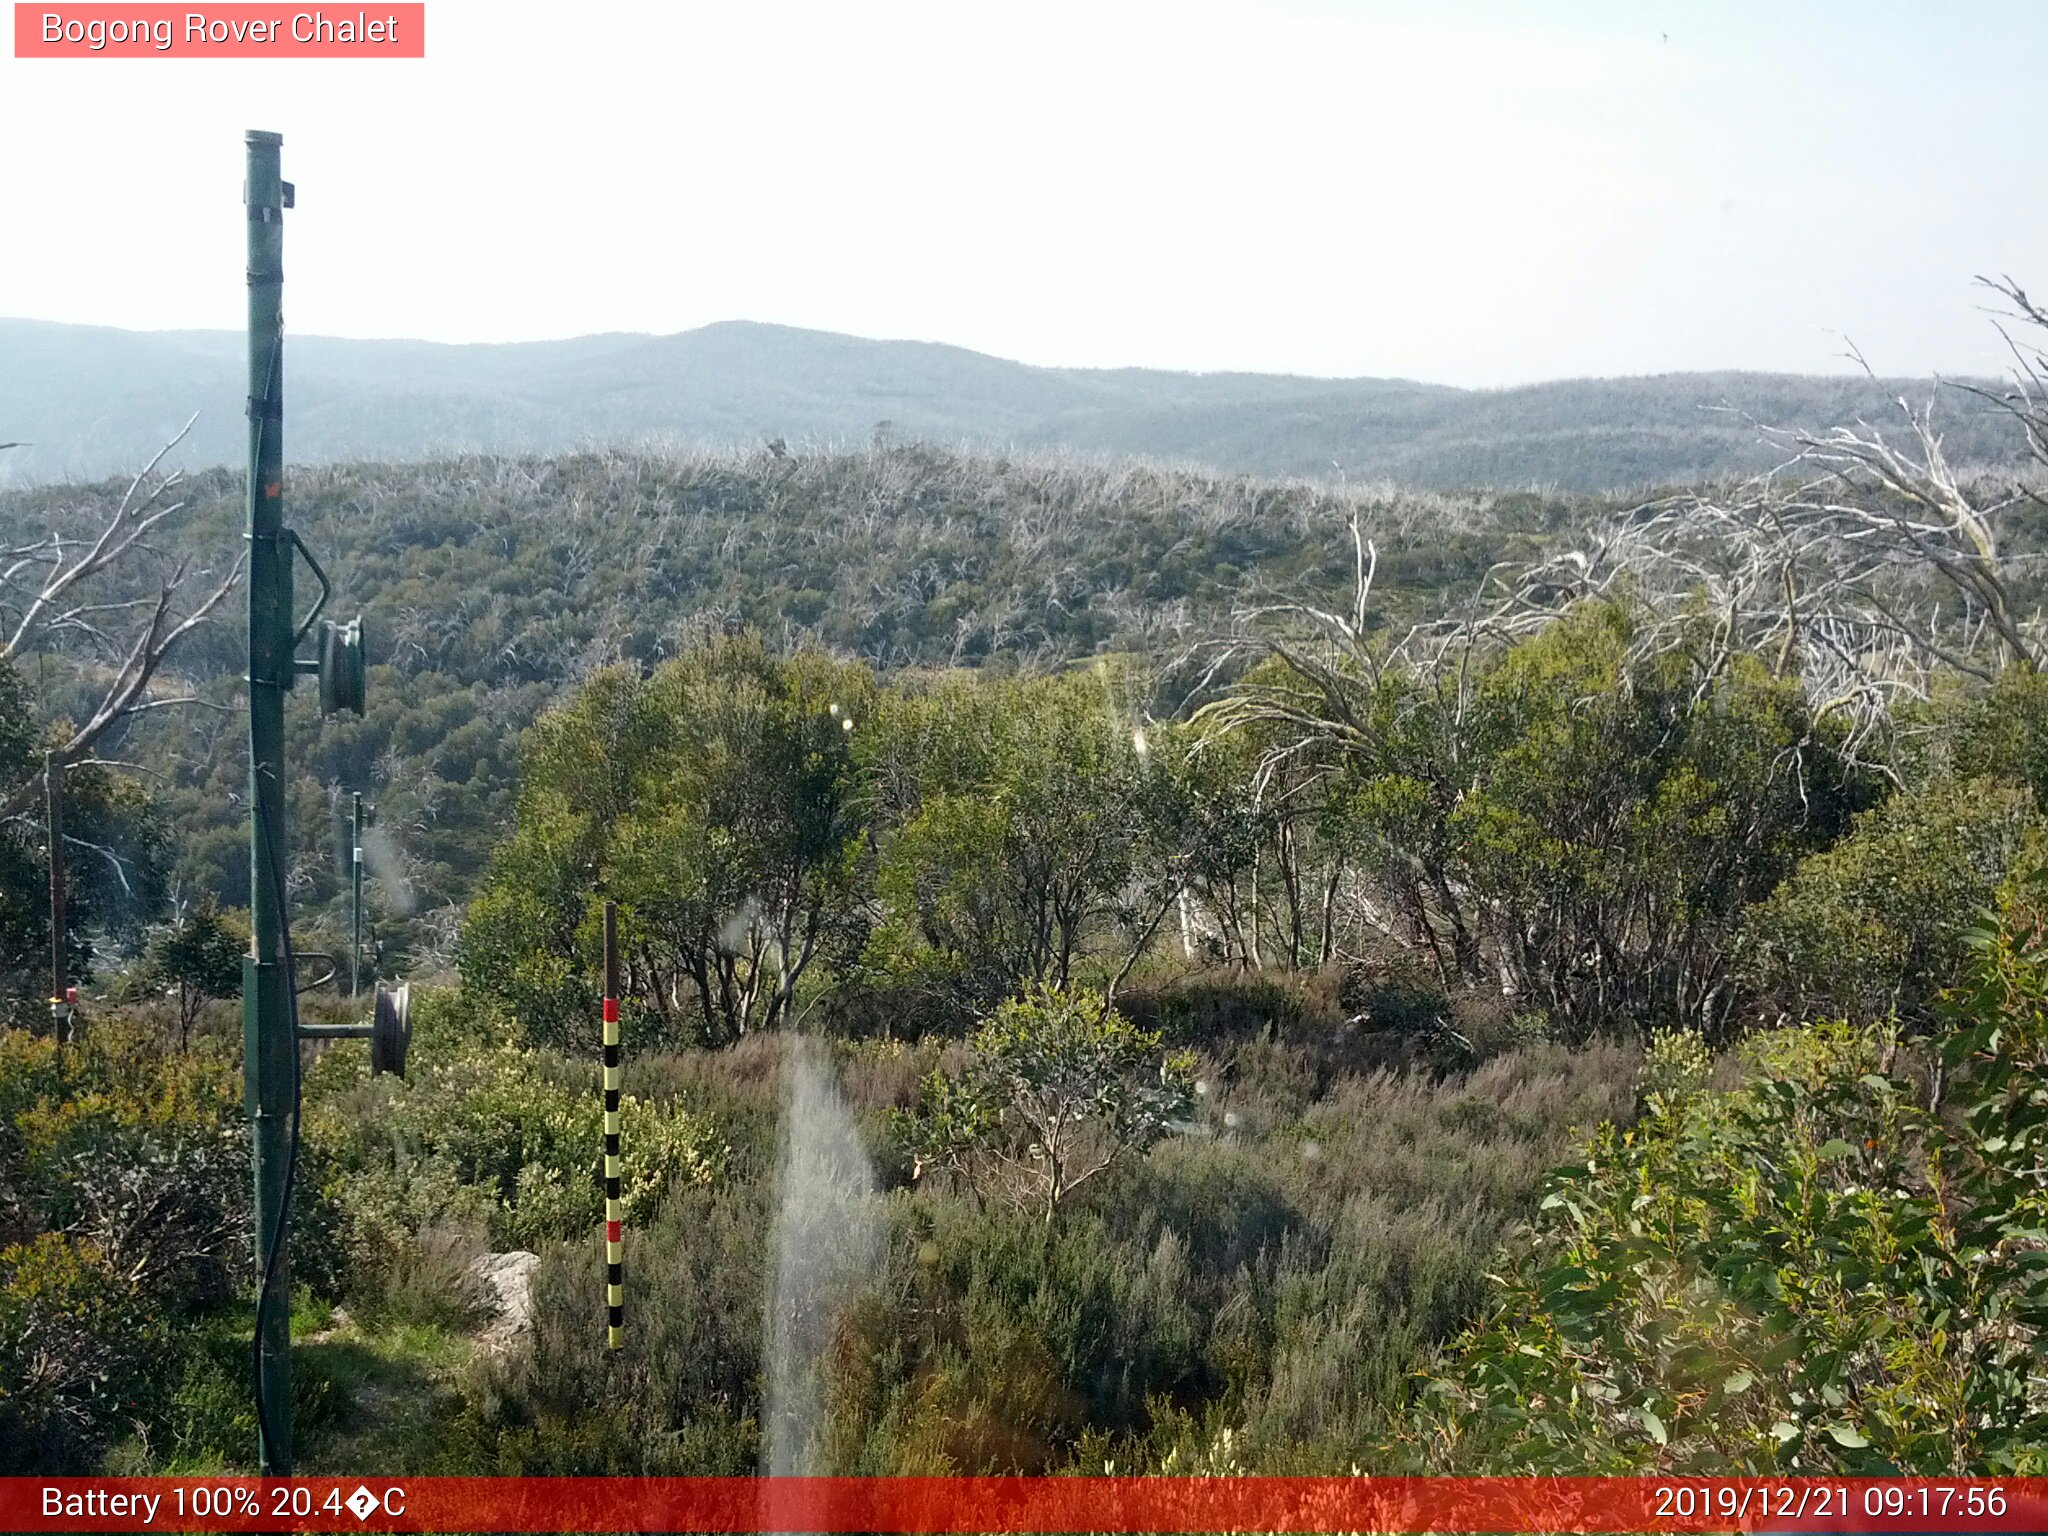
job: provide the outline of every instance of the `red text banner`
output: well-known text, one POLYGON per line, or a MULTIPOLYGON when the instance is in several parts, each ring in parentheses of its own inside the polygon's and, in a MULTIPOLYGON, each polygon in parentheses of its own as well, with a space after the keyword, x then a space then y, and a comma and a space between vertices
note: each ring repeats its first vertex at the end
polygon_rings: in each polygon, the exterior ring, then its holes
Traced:
POLYGON ((17 58, 421 58, 425 56, 425 3, 378 3, 365 6, 236 3, 202 5, 21 3, 14 3, 14 53, 17 58))
POLYGON ((0 1479, 0 1528, 10 1531, 751 1532, 1053 1533, 1280 1532, 2048 1532, 2048 1479, 1324 1478, 363 1478, 0 1479))

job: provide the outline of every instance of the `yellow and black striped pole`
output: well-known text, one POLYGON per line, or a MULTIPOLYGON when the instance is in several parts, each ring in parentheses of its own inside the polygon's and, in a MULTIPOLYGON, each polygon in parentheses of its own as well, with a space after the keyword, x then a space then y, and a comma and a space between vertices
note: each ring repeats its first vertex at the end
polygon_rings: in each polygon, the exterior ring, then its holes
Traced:
POLYGON ((620 1138, 620 1078, 619 975, 615 902, 607 901, 604 907, 604 939, 603 1054, 605 1224, 608 1348, 619 1349, 622 1338, 623 1292, 620 1138))

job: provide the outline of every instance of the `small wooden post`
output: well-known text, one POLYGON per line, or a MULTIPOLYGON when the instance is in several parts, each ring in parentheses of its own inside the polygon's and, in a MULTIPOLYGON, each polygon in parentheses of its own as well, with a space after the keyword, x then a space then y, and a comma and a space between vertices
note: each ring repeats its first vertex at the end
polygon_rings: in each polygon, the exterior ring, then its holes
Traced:
POLYGON ((60 1047, 71 1037, 71 1026, 67 971, 67 927, 65 869, 63 839, 63 766, 55 752, 45 754, 46 815, 48 842, 51 989, 49 994, 54 1037, 60 1047))

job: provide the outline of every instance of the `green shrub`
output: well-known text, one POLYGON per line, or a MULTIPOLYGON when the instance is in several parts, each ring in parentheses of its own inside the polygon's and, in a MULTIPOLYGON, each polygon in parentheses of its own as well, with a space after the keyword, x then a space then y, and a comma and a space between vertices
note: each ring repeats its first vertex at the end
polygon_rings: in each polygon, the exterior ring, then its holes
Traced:
POLYGON ((1662 1031, 1653 1036, 1646 1046, 1636 1085, 1639 1102, 1651 1114, 1666 1112, 1692 1093, 1706 1086, 1714 1070, 1714 1055, 1699 1035, 1684 1031, 1662 1031))
POLYGON ((54 1043, 15 1031, 0 1032, 0 1238, 29 1239, 44 1231, 63 1231, 90 1245, 158 1308, 176 1313, 219 1303, 246 1273, 251 1190, 238 1075, 234 1061, 212 1041, 189 1054, 171 1052, 146 1024, 111 1013, 96 1019, 81 1041, 65 1050, 60 1068, 54 1043))
MULTIPOLYGON (((436 1233, 481 1248, 532 1248, 595 1231, 603 1218, 602 1108, 594 1064, 579 1087, 562 1080, 574 1072, 558 1054, 479 1041, 470 1021, 454 1024, 455 1003, 425 993, 430 1033, 417 1042, 409 1080, 371 1079, 359 1054, 334 1053, 320 1063, 307 1099, 307 1138, 326 1189, 337 1206, 353 1293, 372 1297, 402 1269, 420 1267, 422 1237, 436 1233)), ((727 1151, 702 1115, 628 1094, 621 1099, 625 1216, 636 1225, 647 1221, 673 1191, 717 1179, 727 1151)))
POLYGON ((1210 1326, 1186 1241, 1170 1228, 1147 1222, 1146 1236, 1112 1229, 1106 1209, 1089 1208, 1048 1229, 1034 1212, 1001 1202, 978 1208, 959 1198, 921 1193, 892 1199, 889 1270, 877 1295, 842 1320, 833 1370, 833 1463, 852 1472, 1038 1473, 1062 1468, 1089 1433, 1142 1434, 1157 1402, 1199 1404, 1220 1387, 1205 1352, 1210 1326))
POLYGON ((469 1332, 486 1319, 490 1309, 489 1300, 471 1268, 479 1246, 465 1233, 439 1225, 425 1226, 415 1239, 398 1247, 379 1277, 380 1285, 361 1302, 355 1316, 371 1327, 425 1327, 453 1333, 469 1332))
POLYGON ((147 981, 166 990, 176 1001, 180 1049, 188 1046, 192 1027, 208 1000, 239 994, 242 984, 242 959, 248 944, 246 928, 240 933, 221 916, 217 902, 210 895, 189 906, 149 947, 142 972, 147 981))
POLYGON ((1769 1032, 1742 1047, 1746 1081, 1734 1089, 1650 1094, 1647 1118, 1632 1132, 1602 1129, 1578 1165, 1558 1171, 1537 1213, 1533 1242, 1510 1269, 1499 1310, 1460 1342, 1407 1444, 1432 1468, 1494 1472, 2030 1473, 2048 1470, 2048 1409, 2040 1390, 2035 1340, 2048 1315, 2038 1248, 2048 1205, 2035 1174, 2035 1138, 2048 1123, 2048 947, 2042 939, 2043 888, 2008 897, 1998 933, 1981 935, 1978 976, 1960 1000, 1966 1026, 1948 1045, 1961 1124, 1917 1107, 1889 1040, 1842 1022, 1769 1032))
POLYGON ((898 1120, 903 1134, 925 1160, 966 1174, 980 1188, 1000 1188, 1036 1209, 1048 1225, 1075 1190, 1130 1156, 1143 1154, 1188 1114, 1193 1104, 1194 1056, 1186 1050, 1160 1054, 1160 1036, 1135 1029, 1097 992, 1034 985, 1023 998, 1002 1003, 974 1035, 969 1067, 957 1076, 936 1071, 928 1080, 922 1113, 898 1120))
POLYGON ((512 1475, 746 1475, 757 1469, 760 1355, 768 1223, 764 1185, 726 1183, 683 1187, 647 1228, 628 1231, 624 1344, 616 1353, 606 1347, 603 1250, 593 1231, 580 1243, 550 1245, 533 1279, 534 1329, 531 1351, 484 1363, 460 1422, 450 1427, 466 1469, 512 1475))
POLYGON ((1923 1023, 1931 1019, 1935 993, 1961 970, 1962 936, 2012 867, 2035 820, 2032 791, 1993 781, 1939 780, 1857 816, 1849 835, 1831 848, 1807 857, 1771 896, 1752 910, 1744 924, 1744 970, 1767 1012, 1783 1019, 1835 1015, 1869 1023, 1893 1015, 1923 1023))
POLYGON ((96 1247, 57 1233, 0 1251, 0 1474, 84 1473, 95 1469, 98 1452, 121 1432, 153 1411, 157 1354, 166 1344, 143 1293, 96 1247))
POLYGON ((850 959, 863 945, 870 858, 858 735, 872 720, 873 681, 866 669, 811 650, 778 657, 754 635, 732 635, 689 648, 644 679, 633 666, 598 673, 558 709, 541 717, 523 745, 522 786, 514 832, 496 851, 460 941, 462 969, 470 989, 505 1004, 533 1043, 594 1045, 601 924, 593 884, 616 895, 630 1009, 666 1043, 724 1043, 789 1021, 806 969, 833 956, 850 959))

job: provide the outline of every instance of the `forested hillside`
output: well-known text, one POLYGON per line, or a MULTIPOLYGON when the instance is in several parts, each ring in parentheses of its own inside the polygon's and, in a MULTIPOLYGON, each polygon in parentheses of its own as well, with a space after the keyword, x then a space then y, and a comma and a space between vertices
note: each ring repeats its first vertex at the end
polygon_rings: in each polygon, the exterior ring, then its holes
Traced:
MULTIPOLYGON (((452 918, 512 808, 521 731, 573 686, 607 664, 652 665, 725 628, 752 627, 778 645, 818 644, 888 670, 966 667, 1040 671, 1104 652, 1141 654, 1168 664, 1155 686, 1164 709, 1200 675, 1199 647, 1227 627, 1232 606, 1278 591, 1338 590, 1348 578, 1347 512, 1365 509, 1382 541, 1380 588, 1389 617, 1418 614, 1479 583, 1494 561, 1531 554, 1573 515, 1573 503, 1527 494, 1465 499, 1398 493, 1364 496, 1137 467, 1115 469, 1056 459, 984 459, 902 444, 848 452, 695 457, 610 453, 547 459, 459 459, 414 466, 341 465, 295 472, 292 517, 335 582, 337 612, 365 614, 372 673, 365 719, 318 722, 310 687, 292 700, 295 842, 309 898, 322 904, 342 891, 335 820, 356 790, 376 803, 393 891, 403 875, 405 916, 452 918)), ((137 754, 156 774, 175 884, 238 906, 248 902, 239 715, 195 707, 149 718, 109 751, 137 754)), ((225 570, 242 540, 240 477, 207 471, 179 485, 173 551, 199 569, 225 570)), ((0 493, 0 542, 98 529, 128 483, 0 493)), ((243 635, 234 614, 192 633, 176 657, 177 677, 222 706, 237 698, 243 635)), ((44 711, 85 718, 87 684, 66 667, 84 637, 62 638, 27 676, 44 711)), ((115 592, 143 591, 140 567, 115 592)))
MULTIPOLYGON (((1772 466, 1753 424, 1815 429, 1843 420, 1888 418, 1900 393, 1920 402, 1935 391, 1931 381, 1724 373, 1556 382, 1502 390, 1462 390, 1398 380, 1037 368, 940 345, 876 340, 734 322, 671 336, 602 335, 564 341, 462 346, 294 336, 289 354, 290 454, 296 462, 438 458, 454 453, 563 453, 600 445, 749 448, 771 438, 807 445, 865 444, 876 432, 1003 453, 1042 448, 1195 463, 1228 473, 1377 481, 1434 489, 1552 487, 1571 492, 1634 490, 1748 475, 1772 466)), ((0 433, 31 445, 0 461, 0 478, 91 478, 132 469, 197 412, 185 462, 234 465, 243 453, 244 339, 230 332, 143 333, 0 319, 0 433)), ((1979 400, 1953 388, 1942 392, 1950 454, 1957 463, 2014 463, 2016 448, 1979 400)))

